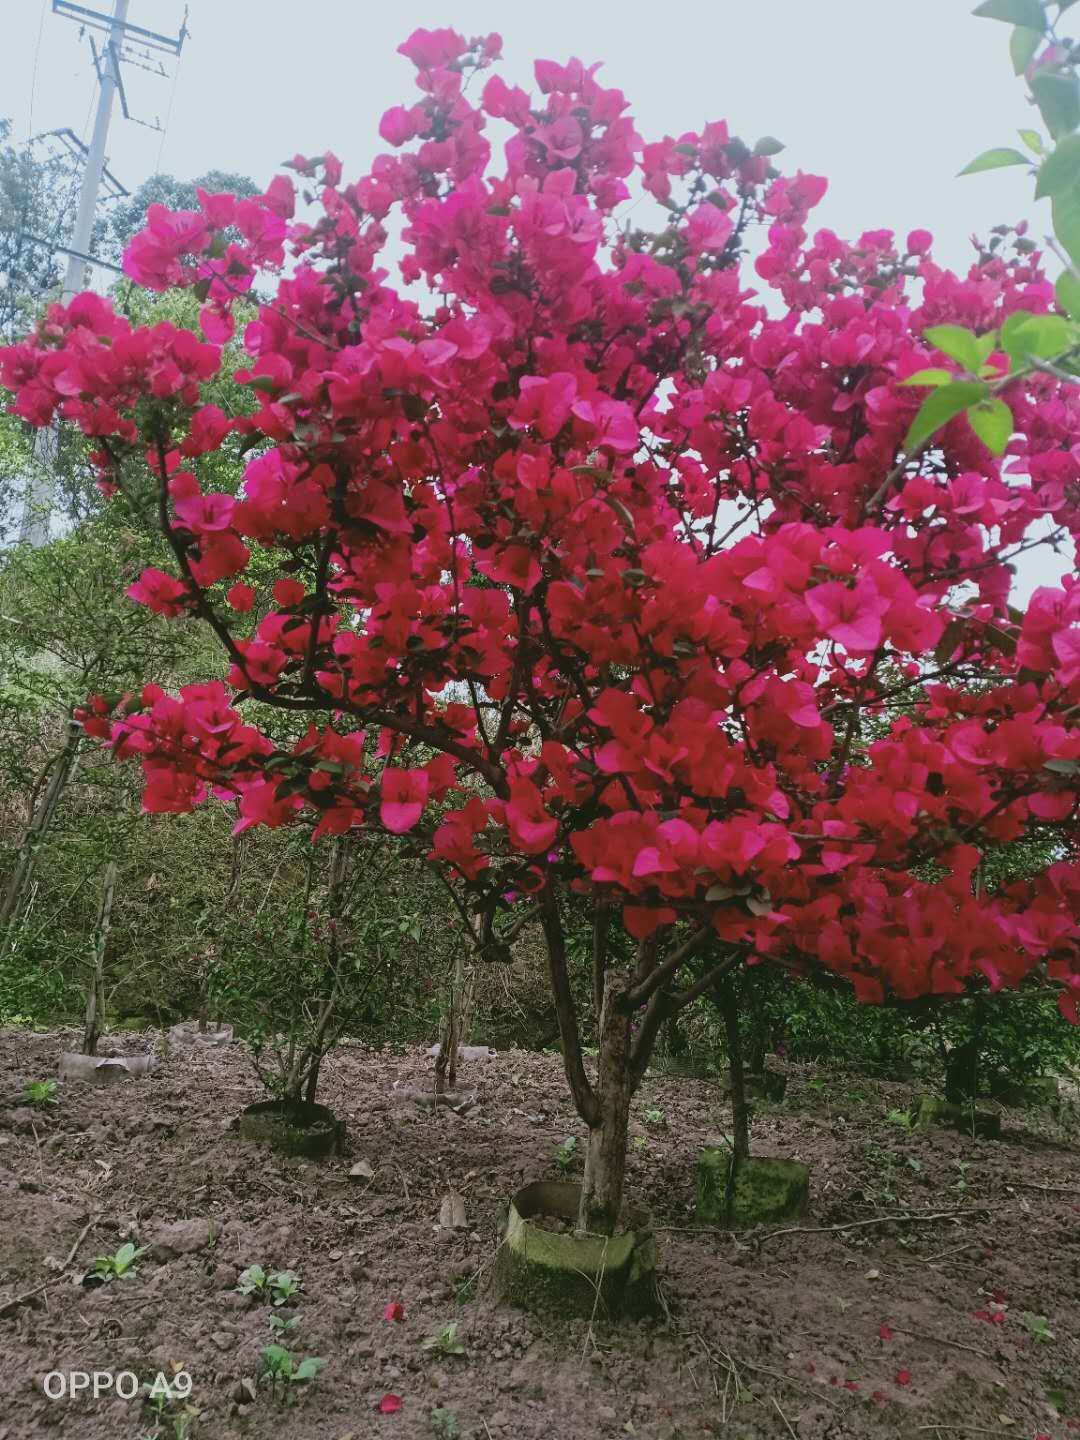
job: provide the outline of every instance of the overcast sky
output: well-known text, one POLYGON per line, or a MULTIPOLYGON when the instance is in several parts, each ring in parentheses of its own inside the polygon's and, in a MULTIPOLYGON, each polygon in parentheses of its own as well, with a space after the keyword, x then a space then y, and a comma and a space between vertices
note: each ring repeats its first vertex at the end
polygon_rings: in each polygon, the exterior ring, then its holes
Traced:
MULTIPOLYGON (((723 118, 748 142, 770 133, 787 144, 779 165, 826 175, 831 189, 813 219, 850 239, 866 228, 931 229, 938 260, 965 269, 972 255, 968 237, 1004 220, 1031 219, 1040 238, 1049 227, 1044 207, 1033 204, 1031 179, 1020 168, 958 179, 957 172, 983 148, 1016 142, 1016 128, 1037 123, 1008 62, 1008 27, 971 16, 974 0, 691 0, 647 5, 638 0, 546 0, 528 4, 491 0, 399 0, 387 5, 360 0, 190 0, 189 39, 166 80, 128 66, 125 73, 130 108, 139 119, 162 122, 163 134, 115 117, 109 143, 110 166, 131 190, 157 169, 188 179, 212 168, 241 171, 263 184, 288 155, 333 149, 343 158, 347 177, 362 172, 378 149, 377 120, 389 105, 411 99, 411 65, 394 52, 413 27, 451 25, 469 35, 497 30, 503 35, 505 76, 529 88, 534 58, 603 60, 606 82, 626 91, 641 134, 648 140, 723 118)), ((88 45, 74 22, 52 14, 52 0, 0 0, 0 116, 10 116, 20 137, 65 125, 87 136, 96 86, 88 45)), ((130 21, 175 34, 183 17, 183 0, 130 0, 130 21)), ((110 10, 112 0, 80 0, 93 8, 110 10)))

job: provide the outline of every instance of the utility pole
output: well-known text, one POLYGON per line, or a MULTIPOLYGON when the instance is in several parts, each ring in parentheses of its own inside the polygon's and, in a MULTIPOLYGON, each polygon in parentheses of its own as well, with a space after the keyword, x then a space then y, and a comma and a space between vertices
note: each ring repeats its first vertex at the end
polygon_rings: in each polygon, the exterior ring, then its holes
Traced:
MULTIPOLYGON (((130 58, 124 48, 129 41, 144 48, 140 59, 150 60, 150 51, 164 51, 178 58, 187 34, 186 13, 178 35, 171 38, 127 21, 130 0, 114 0, 111 16, 68 0, 52 0, 53 13, 79 22, 83 29, 103 31, 105 38, 100 53, 92 37, 90 42, 99 81, 99 93, 92 138, 86 153, 74 229, 70 241, 62 298, 66 304, 85 287, 89 250, 101 184, 106 171, 106 146, 115 99, 119 94, 124 118, 131 120, 121 72, 121 60, 130 58)), ((33 451, 33 462, 20 527, 19 540, 36 548, 49 539, 49 516, 53 503, 59 442, 58 424, 37 431, 33 451)), ((166 74, 161 65, 153 73, 166 74)))
MULTIPOLYGON (((120 55, 130 0, 115 0, 108 33, 108 42, 103 49, 98 101, 93 132, 83 172, 76 220, 70 243, 71 249, 84 255, 88 253, 95 216, 98 196, 106 161, 106 145, 116 92, 120 85, 120 55)), ((69 256, 62 297, 65 304, 84 287, 87 265, 85 259, 73 254, 69 256)))

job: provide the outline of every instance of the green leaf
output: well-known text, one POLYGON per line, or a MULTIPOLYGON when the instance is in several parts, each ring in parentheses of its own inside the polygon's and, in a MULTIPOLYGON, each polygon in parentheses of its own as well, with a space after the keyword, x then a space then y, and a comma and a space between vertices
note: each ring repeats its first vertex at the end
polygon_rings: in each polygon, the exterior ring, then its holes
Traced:
POLYGON ((952 372, 942 368, 927 368, 919 371, 900 382, 901 386, 932 385, 937 386, 949 383, 954 379, 952 372))
POLYGON ((1002 400, 995 398, 986 400, 968 410, 968 418, 973 430, 992 453, 999 455, 1004 453, 1013 432, 1013 417, 1009 406, 1002 400))
POLYGON ((780 153, 787 147, 775 137, 767 135, 758 140, 752 153, 756 156, 770 156, 780 153))
POLYGON ((1026 165, 1030 163, 1029 159, 1016 149, 1005 147, 998 147, 983 152, 958 173, 962 176, 1021 164, 1026 165))
POLYGON ((1075 184, 1080 178, 1080 134, 1069 134, 1061 139, 1054 150, 1046 159, 1040 167, 1036 189, 1036 199, 1057 195, 1075 184))
POLYGON ((1042 71, 1032 77, 1031 89, 1047 127, 1054 139, 1069 134, 1080 126, 1080 101, 1075 78, 1070 75, 1042 71))
POLYGON ((998 330, 989 331, 978 337, 976 343, 980 361, 979 372, 985 367, 985 363, 997 347, 999 338, 998 330))
POLYGON ((961 381, 940 387, 927 397, 914 419, 905 439, 905 449, 908 454, 919 448, 950 420, 973 404, 985 398, 987 391, 986 384, 972 381, 961 381))
POLYGON ((119 1248, 114 1257, 114 1262, 118 1270, 119 1269, 127 1268, 135 1258, 136 1250, 136 1246, 131 1242, 127 1242, 119 1248))
POLYGON ((1080 772, 1080 761, 1054 758, 1044 762, 1043 768, 1053 773, 1072 776, 1080 772))
POLYGON ((1011 316, 1002 329, 1002 344, 1012 361, 1022 363, 1030 358, 1053 359, 1069 350, 1073 343, 1075 331, 1071 323, 1063 317, 1054 314, 1029 315, 1023 311, 1011 316))
POLYGON ((1024 144, 1036 155, 1042 155, 1045 148, 1041 137, 1038 132, 1030 129, 1022 129, 1017 132, 1024 144))
POLYGON ((979 339, 972 331, 960 326, 946 324, 928 328, 924 333, 924 338, 944 353, 959 362, 969 371, 976 372, 986 357, 981 353, 979 339))
POLYGON ((1033 59, 1044 37, 1041 31, 1024 26, 1015 26, 1010 39, 1010 54, 1015 74, 1022 74, 1033 59))
POLYGON ((1074 264, 1080 265, 1080 192, 1070 191, 1054 196, 1052 204, 1053 228, 1058 241, 1065 250, 1074 264))
POLYGON ((1060 307, 1075 320, 1080 320, 1080 279, 1070 271, 1063 271, 1056 283, 1056 298, 1060 307))
POLYGON ((325 1359, 314 1357, 307 1357, 297 1366, 292 1376, 293 1381, 307 1381, 313 1379, 327 1363, 325 1359))
POLYGON ((973 12, 974 16, 998 20, 1043 31, 1045 27, 1045 16, 1039 0, 985 0, 973 12))

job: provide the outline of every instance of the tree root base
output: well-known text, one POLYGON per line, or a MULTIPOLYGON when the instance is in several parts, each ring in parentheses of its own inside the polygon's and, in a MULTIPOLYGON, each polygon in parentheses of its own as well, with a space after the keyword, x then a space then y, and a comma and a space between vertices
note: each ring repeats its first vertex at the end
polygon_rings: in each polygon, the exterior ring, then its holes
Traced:
POLYGON ((604 1319, 641 1316, 657 1310, 655 1239, 644 1214, 628 1212, 626 1218, 629 1228, 613 1236, 552 1232, 532 1223, 537 1216, 554 1216, 573 1221, 580 1202, 580 1185, 568 1182, 536 1182, 515 1193, 511 1203, 505 1240, 500 1248, 494 1286, 501 1298, 523 1309, 554 1315, 604 1319))

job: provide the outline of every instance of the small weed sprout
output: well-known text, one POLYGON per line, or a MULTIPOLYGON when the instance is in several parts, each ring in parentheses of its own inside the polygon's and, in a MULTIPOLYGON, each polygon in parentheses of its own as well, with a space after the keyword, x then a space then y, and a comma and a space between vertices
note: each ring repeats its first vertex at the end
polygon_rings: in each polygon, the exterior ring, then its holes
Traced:
POLYGON ((460 1424, 455 1413, 444 1407, 438 1407, 431 1412, 431 1421, 432 1431, 437 1440, 458 1440, 461 1435, 460 1424))
POLYGON ((261 1265, 255 1264, 244 1270, 238 1277, 237 1292, 246 1296, 255 1295, 263 1299, 269 1299, 276 1308, 295 1300, 302 1288, 303 1283, 299 1275, 291 1271, 269 1272, 261 1265))
POLYGON ((1029 1312, 1023 1312, 1020 1318, 1025 1327, 1036 1342, 1043 1343, 1053 1342, 1056 1337, 1049 1329, 1047 1317, 1029 1312))
POLYGON ((664 1111, 658 1108, 646 1108, 643 1113, 643 1117, 646 1125, 658 1129, 662 1129, 667 1127, 667 1120, 664 1111))
POLYGON ((276 1307, 286 1305, 295 1299, 302 1288, 303 1282, 296 1273, 289 1271, 281 1271, 268 1275, 267 1284, 272 1300, 272 1304, 276 1307))
POLYGON ((112 1255, 104 1255, 96 1257, 90 1270, 84 1278, 84 1282, 106 1283, 132 1275, 137 1273, 136 1261, 146 1252, 147 1247, 138 1247, 132 1242, 126 1242, 112 1255))
POLYGON ((577 1137, 568 1135, 556 1149, 554 1155, 555 1163, 564 1174, 571 1168, 576 1154, 578 1144, 577 1137))
POLYGON ((458 1323, 454 1321, 445 1325, 434 1334, 426 1338, 422 1343, 422 1349, 427 1350, 433 1350, 444 1356, 460 1356, 466 1354, 465 1347, 457 1337, 458 1323))
POLYGON ((309 1357, 299 1360, 286 1348, 273 1342, 261 1351, 259 1363, 259 1380, 268 1385, 272 1393, 281 1398, 287 1397, 292 1386, 309 1382, 315 1379, 326 1363, 323 1358, 309 1357))
POLYGON ((262 1296, 267 1293, 268 1276, 266 1270, 260 1265, 256 1264, 246 1268, 239 1276, 236 1291, 242 1295, 247 1296, 254 1294, 262 1296))
POLYGON ((42 1109, 59 1104, 56 1096, 57 1082, 52 1080, 30 1082, 24 1088, 23 1095, 28 1104, 36 1109, 42 1109))

